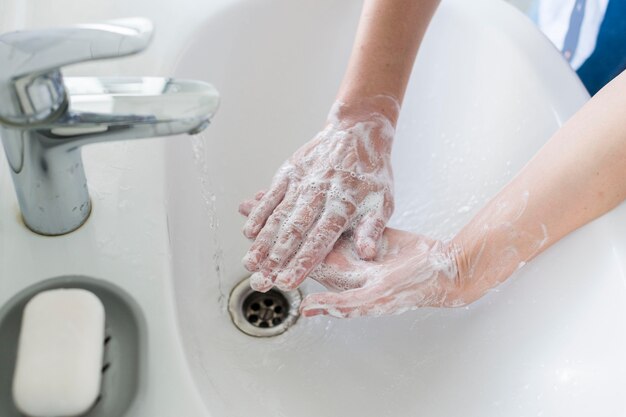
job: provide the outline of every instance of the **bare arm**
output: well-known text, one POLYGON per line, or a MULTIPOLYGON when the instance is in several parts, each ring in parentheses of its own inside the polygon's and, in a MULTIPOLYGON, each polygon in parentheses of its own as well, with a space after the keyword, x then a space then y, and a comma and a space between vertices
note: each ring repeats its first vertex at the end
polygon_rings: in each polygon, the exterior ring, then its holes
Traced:
POLYGON ((469 276, 467 293, 468 301, 477 298, 487 289, 506 279, 523 262, 527 262, 564 236, 615 207, 626 198, 626 125, 624 117, 626 113, 626 71, 605 87, 562 127, 526 166, 453 240, 462 249, 460 263, 463 269, 474 269, 474 276, 469 276), (483 240, 485 244, 480 255, 483 240))
POLYGON ((305 315, 329 314, 340 317, 367 315, 392 314, 424 306, 457 306, 469 303, 484 295, 486 291, 507 279, 513 272, 567 234, 612 209, 626 198, 626 75, 625 71, 595 96, 553 136, 550 140, 508 185, 493 199, 449 243, 439 242, 426 237, 386 228, 384 239, 387 249, 372 262, 359 261, 348 241, 340 241, 321 267, 310 275, 329 288, 344 292, 312 294, 303 301, 302 308, 305 315))
MULTIPOLYGON (((351 105, 356 105, 375 96, 387 96, 393 98, 398 104, 402 102, 417 51, 425 32, 440 0, 367 0, 364 6, 350 60, 337 96, 338 101, 351 105)), ((398 116, 396 107, 384 108, 379 110, 395 122, 398 116)))
POLYGON ((372 259, 386 224, 393 211, 393 184, 390 160, 391 147, 400 106, 419 44, 439 0, 366 0, 349 64, 335 102, 331 109, 325 129, 298 150, 279 169, 268 192, 258 194, 259 201, 252 210, 244 227, 244 235, 254 241, 243 261, 246 268, 254 273, 250 282, 256 290, 267 291, 275 284, 284 289, 292 289, 298 286, 315 267, 320 264, 344 232, 353 231, 357 251, 364 259, 372 259))

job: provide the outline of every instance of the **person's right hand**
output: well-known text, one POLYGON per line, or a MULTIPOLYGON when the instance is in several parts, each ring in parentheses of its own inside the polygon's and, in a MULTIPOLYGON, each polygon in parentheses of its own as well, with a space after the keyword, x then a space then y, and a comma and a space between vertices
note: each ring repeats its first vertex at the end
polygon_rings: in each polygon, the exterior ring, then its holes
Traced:
POLYGON ((395 229, 386 228, 383 237, 383 246, 378 256, 373 261, 365 261, 359 258, 349 237, 342 237, 322 264, 315 269, 309 276, 333 291, 307 295, 300 306, 303 316, 327 315, 342 317, 374 316, 396 314, 422 307, 447 307, 463 305, 471 300, 467 298, 470 286, 465 272, 459 270, 457 263, 458 251, 451 245, 419 235, 395 229))
POLYGON ((267 291, 274 285, 286 290, 295 289, 325 257, 342 234, 347 231, 353 232, 356 251, 360 258, 371 259, 375 257, 382 232, 393 211, 393 185, 390 157, 395 122, 399 109, 397 101, 387 96, 377 96, 352 106, 337 103, 324 130, 298 150, 279 169, 268 192, 258 194, 244 227, 244 235, 254 241, 243 262, 245 267, 252 272, 251 285, 256 291, 267 291))

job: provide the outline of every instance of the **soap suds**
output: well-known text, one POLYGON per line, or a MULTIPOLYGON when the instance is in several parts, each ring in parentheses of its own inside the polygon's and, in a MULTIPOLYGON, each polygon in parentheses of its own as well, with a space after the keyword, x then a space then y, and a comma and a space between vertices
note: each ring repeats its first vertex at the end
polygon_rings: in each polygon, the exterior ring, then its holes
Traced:
POLYGON ((393 210, 393 178, 390 159, 391 147, 395 130, 392 122, 383 114, 375 110, 379 104, 399 110, 397 101, 384 95, 372 98, 369 111, 358 112, 344 103, 336 102, 328 118, 329 124, 312 140, 299 149, 276 173, 270 190, 251 211, 243 233, 255 240, 243 261, 246 268, 265 277, 253 276, 253 287, 258 290, 268 290, 272 281, 284 289, 291 289, 300 284, 310 271, 322 261, 342 233, 353 233, 357 249, 362 257, 374 257, 380 237, 393 210))

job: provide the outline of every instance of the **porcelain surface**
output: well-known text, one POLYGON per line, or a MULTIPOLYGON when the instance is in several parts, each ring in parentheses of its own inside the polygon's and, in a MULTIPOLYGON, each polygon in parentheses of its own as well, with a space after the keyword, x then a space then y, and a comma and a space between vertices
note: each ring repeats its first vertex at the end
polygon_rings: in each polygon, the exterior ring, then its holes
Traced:
MULTIPOLYGON (((172 76, 209 81, 221 92, 222 104, 211 126, 202 135, 93 145, 82 150, 94 208, 90 220, 74 234, 50 239, 28 232, 21 222, 4 154, 0 159, 0 304, 28 286, 48 277, 72 274, 103 278, 125 289, 142 308, 148 327, 146 379, 128 416, 378 416, 612 416, 625 414, 626 352, 626 208, 622 206, 564 239, 517 273, 507 283, 466 309, 423 309, 395 317, 349 320, 301 319, 283 335, 268 339, 251 338, 233 327, 226 308, 230 290, 247 275, 240 261, 249 244, 241 234, 243 220, 236 212, 238 202, 267 186, 277 166, 322 127, 348 57, 361 6, 358 0, 258 0, 105 2, 60 0, 53 5, 14 1, 0 4, 0 30, 61 25, 137 15, 153 19, 157 32, 154 44, 143 56, 70 69, 72 75, 107 75, 172 76)), ((401 115, 394 150, 397 207, 391 225, 442 238, 452 235, 525 164, 559 126, 589 98, 579 81, 554 49, 517 10, 496 0, 443 0, 420 51, 401 115)), ((321 288, 309 282, 302 289, 305 294, 321 288)))

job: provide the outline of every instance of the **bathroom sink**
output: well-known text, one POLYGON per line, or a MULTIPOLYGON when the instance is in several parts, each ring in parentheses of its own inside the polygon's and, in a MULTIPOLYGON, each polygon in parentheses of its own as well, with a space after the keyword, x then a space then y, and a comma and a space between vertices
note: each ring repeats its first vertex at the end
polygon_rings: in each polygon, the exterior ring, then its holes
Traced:
MULTIPOLYGON (((222 105, 211 126, 199 136, 89 145, 82 152, 93 208, 90 219, 76 232, 55 238, 35 235, 22 224, 7 162, 0 148, 0 314, 20 294, 27 294, 52 282, 62 286, 66 276, 90 277, 89 284, 118 290, 137 310, 140 341, 136 394, 124 417, 238 417, 242 416, 293 417, 391 417, 625 416, 626 352, 626 206, 621 206, 562 240, 478 302, 461 309, 422 309, 394 317, 341 320, 324 317, 300 318, 283 334, 258 339, 237 330, 228 311, 230 292, 248 275, 239 261, 250 244, 241 234, 243 220, 237 213, 237 203, 266 187, 279 164, 322 127, 347 61, 361 6, 361 0, 191 0, 163 1, 155 8, 152 0, 59 1, 10 0, 0 2, 1 31, 89 22, 136 15, 152 19, 158 31, 152 48, 139 58, 70 67, 64 75, 130 75, 173 76, 210 82, 222 93, 222 105)), ((531 158, 553 132, 589 98, 580 82, 552 46, 519 12, 499 0, 443 0, 418 56, 401 115, 393 153, 397 207, 391 225, 443 239, 450 237, 531 158)), ((316 282, 305 282, 302 295, 323 290, 316 282)), ((6 340, 0 340, 0 352, 6 352, 6 340)))
MULTIPOLYGON (((209 416, 394 416, 454 417, 459 416, 625 416, 626 352, 626 207, 622 206, 563 239, 478 302, 460 309, 422 309, 394 317, 342 320, 324 317, 301 319, 279 337, 253 338, 235 328, 227 309, 230 292, 247 274, 239 261, 250 244, 241 234, 243 220, 237 213, 237 203, 269 185, 272 174, 283 160, 321 128, 348 59, 361 4, 358 0, 257 1, 232 1, 210 13, 177 59, 175 76, 210 81, 223 95, 221 111, 210 128, 197 137, 164 143, 171 278, 186 361, 209 416)), ((514 8, 497 0, 443 0, 418 55, 399 123, 393 154, 397 208, 390 225, 444 239, 450 237, 526 163, 559 126, 589 98, 580 82, 550 43, 514 8)), ((323 290, 317 283, 307 282, 300 290, 305 294, 323 290)))

